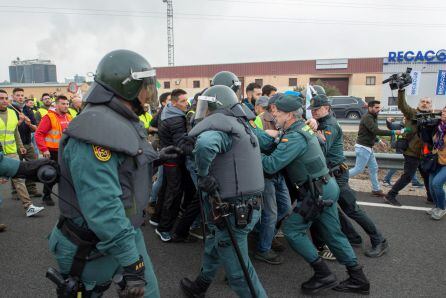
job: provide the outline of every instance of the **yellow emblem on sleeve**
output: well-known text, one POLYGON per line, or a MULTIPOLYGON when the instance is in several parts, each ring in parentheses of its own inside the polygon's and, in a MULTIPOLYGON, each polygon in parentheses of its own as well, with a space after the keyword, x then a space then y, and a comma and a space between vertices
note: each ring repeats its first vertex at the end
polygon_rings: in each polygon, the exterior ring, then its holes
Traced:
POLYGON ((111 159, 111 151, 103 147, 95 145, 93 145, 92 144, 95 157, 99 160, 105 162, 111 159))

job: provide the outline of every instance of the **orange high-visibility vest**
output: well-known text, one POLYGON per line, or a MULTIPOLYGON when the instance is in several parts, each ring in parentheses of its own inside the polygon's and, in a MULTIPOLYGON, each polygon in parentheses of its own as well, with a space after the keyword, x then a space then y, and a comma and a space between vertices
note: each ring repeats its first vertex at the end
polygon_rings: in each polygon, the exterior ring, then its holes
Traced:
MULTIPOLYGON (((59 147, 59 143, 62 136, 62 128, 56 113, 50 110, 47 115, 50 119, 51 123, 51 129, 47 134, 45 138, 45 143, 47 148, 50 149, 58 149, 59 147)), ((67 113, 66 116, 68 120, 69 121, 73 120, 72 119, 71 115, 67 113)))

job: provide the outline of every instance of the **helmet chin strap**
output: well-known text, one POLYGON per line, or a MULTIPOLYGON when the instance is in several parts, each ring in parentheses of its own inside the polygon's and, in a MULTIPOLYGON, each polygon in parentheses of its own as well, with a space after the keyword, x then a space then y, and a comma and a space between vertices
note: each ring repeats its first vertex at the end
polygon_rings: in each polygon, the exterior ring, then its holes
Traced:
POLYGON ((135 114, 139 116, 144 114, 144 109, 138 98, 135 98, 135 99, 131 101, 132 110, 136 113, 135 114))

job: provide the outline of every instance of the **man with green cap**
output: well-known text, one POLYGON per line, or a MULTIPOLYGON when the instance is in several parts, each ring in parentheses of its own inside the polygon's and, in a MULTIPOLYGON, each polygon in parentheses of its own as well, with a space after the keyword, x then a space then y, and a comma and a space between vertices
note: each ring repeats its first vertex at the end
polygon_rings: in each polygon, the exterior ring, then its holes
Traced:
POLYGON ((326 158, 327 165, 330 171, 330 175, 334 177, 340 189, 340 193, 338 202, 344 213, 358 223, 370 237, 372 248, 364 253, 369 257, 379 257, 385 253, 388 248, 388 244, 386 240, 378 230, 373 222, 368 216, 357 204, 355 195, 353 191, 349 186, 349 177, 348 168, 345 163, 343 140, 343 132, 336 119, 331 112, 330 104, 326 95, 317 95, 311 99, 309 108, 314 119, 318 121, 318 128, 317 133, 321 143, 321 147, 326 158))
POLYGON ((302 256, 312 267, 315 273, 308 281, 304 282, 301 286, 304 293, 313 294, 323 289, 332 288, 338 291, 368 294, 370 286, 351 246, 340 227, 336 204, 339 194, 339 188, 334 179, 330 177, 325 158, 317 138, 311 129, 302 118, 303 111, 302 104, 298 97, 291 95, 286 95, 277 99, 275 103, 277 110, 274 114, 277 126, 284 132, 277 140, 261 131, 257 133, 262 148, 276 149, 269 155, 262 155, 262 164, 265 172, 271 174, 283 171, 292 185, 298 189, 299 196, 292 213, 285 221, 282 228, 286 238, 293 249, 302 256), (306 233, 312 224, 317 225, 323 238, 340 263, 347 267, 349 278, 339 284, 335 276, 319 256, 317 250, 306 233))
POLYGON ((240 297, 267 297, 266 293, 249 258, 247 242, 247 236, 252 230, 260 218, 261 193, 264 187, 259 145, 258 141, 247 124, 246 117, 234 91, 223 85, 216 85, 207 89, 198 99, 195 117, 197 123, 192 130, 188 133, 189 137, 196 138, 193 154, 198 178, 198 190, 203 193, 204 209, 207 216, 207 224, 211 234, 206 238, 202 266, 199 274, 194 281, 187 278, 182 279, 180 285, 187 297, 204 297, 206 291, 214 279, 220 267, 224 267, 229 284, 233 291, 240 297), (231 230, 239 248, 242 259, 241 264, 232 243, 229 230, 231 230), (225 217, 229 222, 227 227, 225 217), (245 268, 248 276, 244 274, 245 268))
POLYGON ((155 71, 144 57, 134 52, 126 50, 115 50, 104 56, 98 65, 93 83, 86 97, 86 107, 70 124, 64 132, 59 149, 59 162, 61 178, 59 182, 59 201, 60 215, 58 223, 49 236, 49 246, 59 266, 61 274, 65 282, 57 287, 58 297, 99 297, 109 287, 114 274, 119 287, 118 292, 119 297, 159 297, 158 284, 140 227, 144 221, 143 209, 147 206, 152 182, 153 168, 168 159, 177 157, 179 149, 172 147, 165 147, 158 155, 147 141, 147 132, 137 116, 143 114, 143 104, 156 100, 155 71))

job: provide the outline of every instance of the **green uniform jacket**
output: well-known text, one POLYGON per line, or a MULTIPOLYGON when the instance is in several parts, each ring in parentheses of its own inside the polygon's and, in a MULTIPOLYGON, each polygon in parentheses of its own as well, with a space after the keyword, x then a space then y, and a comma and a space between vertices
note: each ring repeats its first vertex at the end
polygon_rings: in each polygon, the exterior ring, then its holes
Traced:
POLYGON ((415 117, 419 110, 411 107, 407 104, 405 97, 405 90, 398 90, 398 108, 403 114, 406 119, 405 127, 412 132, 404 135, 404 138, 409 141, 408 148, 402 153, 409 156, 421 158, 422 154, 422 147, 423 145, 418 133, 417 123, 411 120, 416 118, 415 117))
MULTIPOLYGON (((69 169, 72 177, 73 185, 76 191, 78 203, 83 215, 87 222, 89 227, 101 241, 95 247, 101 252, 106 255, 112 255, 121 266, 127 266, 134 263, 139 259, 139 255, 135 241, 135 231, 129 219, 127 218, 123 204, 120 198, 122 194, 118 174, 118 168, 124 160, 124 156, 116 152, 104 151, 100 154, 94 149, 93 145, 82 142, 74 138, 70 138, 65 147, 62 158, 69 169)), ((82 218, 77 218, 76 222, 80 224, 82 218)))
MULTIPOLYGON (((307 140, 300 134, 291 130, 304 120, 299 120, 291 125, 287 131, 286 130, 280 142, 275 149, 269 156, 262 153, 262 165, 265 173, 270 174, 275 174, 284 168, 296 158, 304 154, 307 149, 307 140)), ((269 151, 275 146, 273 138, 263 131, 256 128, 255 133, 258 138, 262 152, 269 151)))
POLYGON ((394 131, 388 130, 383 130, 379 129, 377 121, 377 116, 369 113, 365 113, 360 122, 357 140, 356 143, 364 146, 372 148, 375 144, 377 135, 382 136, 389 136, 394 135, 394 131))
POLYGON ((321 130, 326 139, 325 142, 321 143, 321 147, 327 162, 328 167, 330 168, 340 164, 345 161, 343 142, 343 134, 342 130, 337 121, 335 117, 330 114, 318 120, 319 125, 317 130, 321 130))
POLYGON ((16 174, 20 164, 20 161, 6 157, 4 155, 1 151, 0 153, 0 177, 11 177, 15 175, 16 174))

